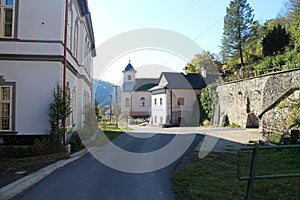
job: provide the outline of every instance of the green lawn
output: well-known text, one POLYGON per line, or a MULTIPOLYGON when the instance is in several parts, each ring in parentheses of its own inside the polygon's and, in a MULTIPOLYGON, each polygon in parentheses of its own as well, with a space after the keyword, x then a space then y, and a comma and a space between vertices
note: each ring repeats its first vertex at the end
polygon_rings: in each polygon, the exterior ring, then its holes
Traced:
MULTIPOLYGON (((172 177, 175 192, 178 200, 191 200, 226 199, 230 200, 239 199, 245 199, 245 195, 247 186, 247 181, 239 181, 237 178, 237 154, 233 153, 210 153, 208 156, 189 165, 187 165, 184 171, 174 173, 172 177)), ((259 153, 256 175, 266 175, 280 173, 300 173, 300 161, 299 150, 265 150, 259 153)), ((300 177, 295 178, 286 178, 263 180, 256 180, 254 186, 253 195, 253 199, 259 199, 263 200, 268 199, 279 199, 277 200, 286 199, 292 200, 300 199, 300 177)), ((241 168, 243 177, 248 175, 251 158, 251 154, 247 152, 243 152, 241 160, 242 164, 241 168)), ((190 154, 191 159, 196 159, 197 153, 190 154)))
POLYGON ((105 128, 101 128, 101 130, 103 131, 98 134, 97 135, 95 140, 93 144, 91 145, 99 147, 106 144, 107 142, 108 144, 107 138, 110 141, 114 140, 116 138, 125 132, 132 130, 129 128, 124 126, 120 126, 116 127, 115 125, 106 125, 105 128), (104 133, 106 137, 102 134, 102 132, 104 133))

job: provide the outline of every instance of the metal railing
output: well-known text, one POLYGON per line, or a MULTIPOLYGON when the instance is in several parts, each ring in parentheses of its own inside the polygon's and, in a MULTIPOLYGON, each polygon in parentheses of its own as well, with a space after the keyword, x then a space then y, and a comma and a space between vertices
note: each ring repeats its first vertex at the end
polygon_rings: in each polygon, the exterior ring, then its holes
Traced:
POLYGON ((248 180, 247 190, 246 195, 246 199, 249 200, 251 199, 252 191, 253 193, 254 180, 263 179, 285 178, 298 177, 300 177, 300 173, 282 174, 277 174, 259 175, 255 175, 256 168, 257 164, 257 158, 260 150, 271 149, 282 149, 299 148, 300 150, 300 145, 290 145, 270 146, 266 146, 254 145, 256 146, 241 148, 238 152, 237 174, 239 181, 248 180), (241 152, 244 151, 250 151, 248 150, 252 150, 252 155, 249 176, 242 176, 241 173, 241 152))

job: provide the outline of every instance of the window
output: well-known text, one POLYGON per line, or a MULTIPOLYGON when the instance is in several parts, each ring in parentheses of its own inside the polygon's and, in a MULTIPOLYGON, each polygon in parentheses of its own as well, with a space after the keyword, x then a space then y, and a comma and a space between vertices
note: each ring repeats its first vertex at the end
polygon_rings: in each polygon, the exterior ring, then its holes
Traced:
POLYGON ((15 5, 14 0, 0 0, 0 38, 12 38, 14 33, 14 25, 13 27, 14 21, 14 13, 15 5))
POLYGON ((83 98, 84 106, 88 106, 86 105, 90 104, 90 96, 89 92, 85 91, 84 92, 83 98))
POLYGON ((184 98, 183 97, 179 97, 178 100, 178 104, 179 106, 184 105, 184 98))
POLYGON ((73 52, 75 57, 77 58, 78 54, 78 48, 79 32, 79 19, 77 18, 75 23, 74 38, 74 44, 73 49, 74 47, 73 52))
POLYGON ((71 101, 72 105, 72 124, 76 124, 76 105, 77 107, 76 102, 76 86, 74 86, 72 94, 72 100, 71 98, 72 103, 71 101))
POLYGON ((84 55, 84 66, 86 69, 88 73, 89 75, 90 73, 91 57, 90 50, 91 48, 91 44, 88 36, 86 36, 85 39, 84 55))
POLYGON ((163 99, 161 97, 160 99, 160 105, 164 104, 163 103, 163 99))
POLYGON ((163 122, 163 117, 161 115, 160 120, 160 124, 164 123, 163 122))
POLYGON ((126 107, 130 107, 130 102, 129 98, 126 98, 126 107))
POLYGON ((145 98, 143 96, 140 100, 140 107, 145 107, 145 98))
POLYGON ((15 109, 15 83, 13 82, 6 82, 2 75, 1 77, 0 75, 0 131, 14 131, 15 127, 14 125, 15 123, 14 115, 15 109))
POLYGON ((154 122, 156 125, 157 121, 157 116, 155 116, 154 118, 154 122))
POLYGON ((157 105, 157 99, 155 97, 154 101, 154 105, 157 105))
POLYGON ((130 80, 132 79, 131 75, 128 75, 127 79, 130 80))
POLYGON ((68 7, 68 23, 67 38, 67 46, 69 49, 70 51, 72 48, 72 35, 73 33, 72 34, 73 29, 72 31, 73 27, 73 17, 72 4, 72 0, 70 0, 68 7))

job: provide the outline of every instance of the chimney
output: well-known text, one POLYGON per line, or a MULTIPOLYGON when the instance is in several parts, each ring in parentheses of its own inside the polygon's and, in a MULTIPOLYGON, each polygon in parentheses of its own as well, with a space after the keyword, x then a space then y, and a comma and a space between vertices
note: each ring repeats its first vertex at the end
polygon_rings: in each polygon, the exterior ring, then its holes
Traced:
POLYGON ((201 70, 201 74, 203 78, 206 78, 207 76, 207 72, 205 67, 202 67, 201 70))
POLYGON ((182 69, 184 70, 183 74, 186 75, 188 74, 188 68, 186 67, 182 69))

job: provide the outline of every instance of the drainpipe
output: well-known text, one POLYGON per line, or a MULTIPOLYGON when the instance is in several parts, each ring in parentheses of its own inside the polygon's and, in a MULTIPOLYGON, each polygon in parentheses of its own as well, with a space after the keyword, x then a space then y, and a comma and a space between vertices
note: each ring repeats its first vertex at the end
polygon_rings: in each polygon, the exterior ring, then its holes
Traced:
MULTIPOLYGON (((66 94, 67 90, 66 89, 66 76, 67 60, 66 56, 67 56, 67 34, 68 24, 68 0, 66 0, 65 3, 65 15, 64 38, 64 44, 63 61, 63 96, 64 104, 66 104, 67 97, 66 94)), ((63 125, 64 132, 63 139, 63 145, 66 146, 66 116, 64 116, 63 125)))
POLYGON ((172 103, 173 99, 172 101, 172 90, 170 90, 170 114, 171 118, 170 123, 173 124, 173 119, 172 121, 173 116, 172 111, 173 113, 172 103))

